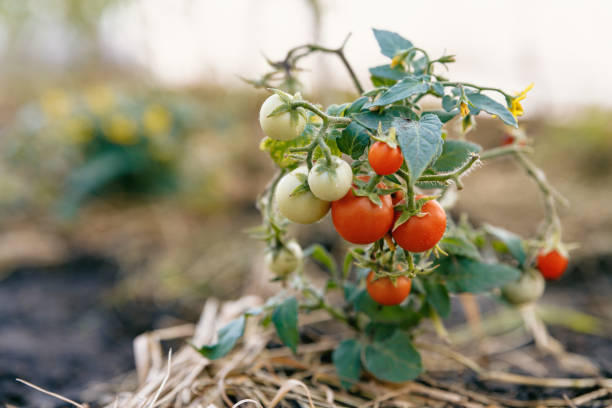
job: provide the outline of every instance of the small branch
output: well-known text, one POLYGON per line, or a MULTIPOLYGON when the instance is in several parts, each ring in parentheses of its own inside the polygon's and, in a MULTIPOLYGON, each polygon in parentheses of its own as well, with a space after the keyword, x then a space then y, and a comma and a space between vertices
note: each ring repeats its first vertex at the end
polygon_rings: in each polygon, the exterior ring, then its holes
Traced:
POLYGON ((337 124, 343 124, 347 125, 351 123, 352 119, 345 117, 332 116, 327 114, 313 104, 307 101, 296 101, 291 103, 291 108, 301 107, 311 111, 322 119, 324 123, 328 122, 327 123, 332 125, 337 124))
POLYGON ((480 153, 481 160, 486 160, 515 154, 519 152, 524 152, 528 153, 533 152, 531 148, 526 146, 522 146, 515 144, 516 145, 501 146, 486 150, 480 153))
POLYGON ((467 162, 453 173, 432 175, 426 175, 419 177, 418 181, 421 182, 433 181, 436 182, 444 182, 450 180, 454 180, 458 187, 462 186, 459 182, 459 177, 471 168, 481 157, 477 154, 473 154, 467 162))
POLYGON ((490 87, 485 87, 476 85, 471 83, 463 82, 452 82, 446 81, 440 83, 445 87, 455 86, 453 87, 461 86, 465 86, 483 91, 488 90, 497 92, 503 95, 504 97, 513 99, 515 97, 513 96, 508 94, 502 90, 498 88, 490 87))

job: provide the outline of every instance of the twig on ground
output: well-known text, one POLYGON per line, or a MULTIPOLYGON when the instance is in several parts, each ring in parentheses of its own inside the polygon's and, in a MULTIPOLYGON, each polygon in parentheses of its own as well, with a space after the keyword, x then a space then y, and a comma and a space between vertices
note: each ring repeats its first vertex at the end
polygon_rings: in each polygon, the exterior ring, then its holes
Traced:
POLYGON ((44 389, 29 382, 19 378, 17 378, 16 381, 21 383, 38 391, 68 403, 75 406, 79 408, 88 408, 89 406, 88 404, 84 404, 78 403, 70 399, 53 392, 44 389))

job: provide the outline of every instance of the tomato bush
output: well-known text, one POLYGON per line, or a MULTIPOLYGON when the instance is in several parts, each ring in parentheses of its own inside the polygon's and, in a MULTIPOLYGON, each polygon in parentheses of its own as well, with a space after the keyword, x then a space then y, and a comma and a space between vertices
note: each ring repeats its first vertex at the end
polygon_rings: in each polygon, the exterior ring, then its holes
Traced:
MULTIPOLYGON (((446 79, 440 69, 455 61, 453 54, 433 58, 397 33, 374 29, 374 35, 387 62, 369 69, 372 85, 368 90, 361 84, 344 53, 344 46, 334 49, 308 44, 290 49, 283 61, 271 62, 272 71, 249 83, 273 92, 263 104, 260 119, 264 138, 260 146, 275 161, 279 171, 257 202, 264 222, 251 233, 266 243, 269 254, 279 253, 279 266, 269 260, 268 267, 286 288, 259 309, 249 311, 248 316, 260 315, 262 324, 273 323, 282 342, 294 351, 298 345, 298 310, 322 309, 349 327, 354 336, 344 340, 333 353, 334 362, 344 387, 349 387, 366 370, 381 380, 400 382, 416 378, 424 370, 418 350, 411 343, 415 328, 425 319, 432 318, 437 328, 450 312, 450 296, 459 293, 497 292, 514 306, 535 302, 544 291, 544 279, 533 269, 537 266, 544 276, 558 276, 565 268, 566 258, 560 258, 557 252, 536 255, 545 248, 561 248, 561 228, 555 205, 564 200, 530 159, 518 121, 524 110, 521 104, 531 86, 515 95, 501 89, 446 79), (487 224, 475 227, 465 216, 456 221, 448 215, 456 192, 463 189, 462 180, 476 164, 501 157, 512 158, 538 186, 546 204, 546 217, 540 233, 531 239, 524 239, 510 231, 487 224), (316 51, 339 56, 357 91, 353 101, 321 108, 294 92, 301 87, 297 76, 297 62, 316 51), (331 206, 332 224, 341 238, 359 246, 349 248, 340 269, 335 258, 319 243, 304 249, 301 259, 311 258, 329 273, 326 285, 317 288, 302 271, 299 252, 291 250, 288 222, 311 223, 320 220, 331 206), (514 137, 513 142, 487 150, 467 139, 478 115, 487 114, 497 117, 514 137), (419 104, 425 95, 438 101, 436 108, 427 110, 419 104), (463 133, 455 137, 447 130, 457 124, 463 133)), ((228 352, 242 334, 245 316, 229 325, 217 345, 202 347, 201 354, 214 359, 228 352)))

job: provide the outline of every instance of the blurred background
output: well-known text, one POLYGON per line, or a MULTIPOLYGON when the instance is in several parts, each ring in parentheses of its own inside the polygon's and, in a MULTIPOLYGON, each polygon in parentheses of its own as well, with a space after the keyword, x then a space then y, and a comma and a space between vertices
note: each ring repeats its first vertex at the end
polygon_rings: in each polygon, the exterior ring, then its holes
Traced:
MULTIPOLYGON (((561 210, 565 241, 577 243, 569 273, 549 290, 544 300, 592 314, 608 324, 612 318, 609 302, 612 254, 612 59, 610 49, 612 4, 605 0, 576 3, 551 1, 492 2, 484 0, 436 3, 407 1, 271 0, 44 0, 0 0, 0 357, 0 402, 21 406, 55 406, 48 398, 28 391, 13 381, 18 376, 73 397, 97 399, 105 383, 125 381, 122 374, 133 368, 132 338, 147 330, 195 321, 206 297, 234 298, 246 293, 265 295, 276 290, 263 267, 261 245, 243 232, 260 221, 253 202, 275 169, 258 146, 263 135, 257 120, 258 107, 266 95, 240 79, 256 79, 268 70, 266 58, 279 61, 290 47, 311 41, 336 48, 349 33, 353 33, 345 51, 363 83, 368 83, 368 67, 385 63, 371 32, 372 27, 396 31, 434 55, 457 54, 449 77, 519 92, 532 82, 536 85, 523 103, 526 114, 520 121, 535 146, 535 160, 572 205, 561 210)), ((453 216, 466 212, 475 223, 493 222, 528 237, 535 232, 543 212, 536 186, 509 161, 500 159, 470 174, 453 216)), ((302 77, 305 97, 325 105, 355 99, 341 63, 332 56, 316 55, 305 61, 302 77)), ((318 240, 337 253, 344 247, 328 221, 295 230, 305 244, 318 240)), ((506 132, 497 122, 481 118, 471 137, 486 147, 498 146, 506 132)), ((600 352, 612 353, 611 341, 576 342, 578 348, 601 344, 600 352)), ((572 343, 566 327, 555 332, 572 343)))

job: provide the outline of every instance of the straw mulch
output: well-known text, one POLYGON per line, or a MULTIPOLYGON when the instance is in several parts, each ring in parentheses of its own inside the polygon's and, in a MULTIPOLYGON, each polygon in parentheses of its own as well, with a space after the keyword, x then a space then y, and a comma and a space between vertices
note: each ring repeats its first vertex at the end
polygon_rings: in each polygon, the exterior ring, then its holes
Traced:
MULTIPOLYGON (((229 406, 273 407, 277 406, 294 407, 454 407, 483 408, 496 407, 607 406, 611 404, 612 379, 597 378, 548 378, 538 374, 543 374, 535 359, 522 352, 517 352, 518 346, 526 344, 523 337, 506 338, 490 347, 489 356, 506 354, 506 360, 512 360, 512 365, 530 369, 536 376, 509 374, 502 363, 489 361, 486 370, 476 359, 451 348, 438 340, 418 343, 428 372, 417 381, 400 384, 383 383, 367 376, 349 392, 341 388, 329 355, 339 340, 337 330, 334 336, 322 335, 316 342, 300 346, 295 356, 286 348, 271 348, 267 347, 274 338, 273 330, 264 331, 255 324, 247 325, 244 338, 235 350, 223 359, 212 361, 202 357, 190 344, 185 344, 175 353, 165 353, 161 342, 189 339, 187 343, 197 346, 213 342, 218 329, 247 309, 261 304, 261 299, 254 297, 244 297, 238 301, 221 304, 213 299, 207 300, 198 325, 184 325, 143 334, 135 339, 134 344, 138 383, 136 391, 119 393, 102 399, 101 404, 106 408, 151 408, 155 407, 192 408, 211 408, 229 406), (480 381, 505 383, 506 386, 559 387, 561 397, 529 401, 514 399, 502 394, 478 390, 466 384, 466 378, 476 378, 480 381)), ((326 323, 325 316, 313 313, 301 320, 303 327, 326 323)), ((82 404, 51 394, 80 408, 87 408, 88 404, 82 404)))

